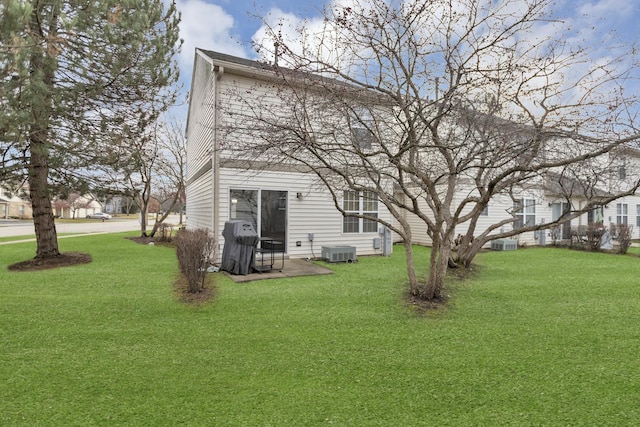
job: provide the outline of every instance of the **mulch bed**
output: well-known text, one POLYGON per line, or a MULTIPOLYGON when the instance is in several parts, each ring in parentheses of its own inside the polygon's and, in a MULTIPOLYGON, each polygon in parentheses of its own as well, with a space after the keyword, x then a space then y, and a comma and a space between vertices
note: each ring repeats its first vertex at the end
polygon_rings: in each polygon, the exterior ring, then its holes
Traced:
POLYGON ((58 268, 89 263, 93 260, 89 254, 77 252, 66 252, 57 256, 48 258, 36 258, 11 265, 7 268, 11 271, 37 271, 58 268))
POLYGON ((182 274, 175 280, 174 287, 177 298, 182 302, 191 305, 201 305, 215 298, 216 293, 216 289, 213 283, 212 275, 206 275, 203 289, 199 292, 193 293, 188 291, 188 284, 186 279, 182 274))

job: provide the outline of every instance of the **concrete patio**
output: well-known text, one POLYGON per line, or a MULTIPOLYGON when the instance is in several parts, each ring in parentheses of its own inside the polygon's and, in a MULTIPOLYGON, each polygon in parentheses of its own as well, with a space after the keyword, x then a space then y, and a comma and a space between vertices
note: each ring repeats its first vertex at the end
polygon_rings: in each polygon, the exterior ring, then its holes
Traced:
POLYGON ((237 283, 241 283, 259 280, 282 278, 317 275, 325 275, 332 274, 333 271, 316 263, 302 259, 285 259, 282 271, 279 270, 280 264, 274 265, 274 269, 267 272, 257 273, 253 273, 246 275, 236 275, 223 272, 227 277, 237 283))

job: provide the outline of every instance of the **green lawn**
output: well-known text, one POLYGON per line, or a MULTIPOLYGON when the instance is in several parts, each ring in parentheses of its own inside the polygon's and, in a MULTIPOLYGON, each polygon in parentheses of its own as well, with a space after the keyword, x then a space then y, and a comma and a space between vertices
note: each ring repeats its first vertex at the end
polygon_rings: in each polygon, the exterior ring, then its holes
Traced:
MULTIPOLYGON (((164 247, 136 245, 117 234, 60 240, 62 251, 90 251, 94 260, 92 264, 46 272, 9 273, 6 265, 34 256, 33 243, 0 246, 0 425, 110 425, 299 426, 333 425, 350 426, 638 425, 640 421, 640 296, 638 276, 640 258, 548 248, 480 254, 477 274, 464 282, 450 284, 451 302, 449 308, 421 317, 401 303, 405 285, 402 248, 396 246, 393 258, 362 257, 357 264, 334 265, 335 275, 235 284, 217 272, 218 294, 216 301, 201 307, 189 307, 177 302, 171 284, 178 270, 173 250, 164 247)), ((417 257, 426 259, 428 251, 419 247, 417 257)))

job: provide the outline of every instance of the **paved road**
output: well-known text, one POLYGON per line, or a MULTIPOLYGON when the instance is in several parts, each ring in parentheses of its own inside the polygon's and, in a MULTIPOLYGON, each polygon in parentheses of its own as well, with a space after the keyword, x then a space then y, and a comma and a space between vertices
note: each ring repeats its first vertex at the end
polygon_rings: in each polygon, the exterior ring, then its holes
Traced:
MULTIPOLYGON (((139 230, 140 226, 137 219, 123 219, 115 218, 102 222, 98 221, 94 222, 66 223, 57 223, 56 226, 57 233, 88 233, 103 232, 110 233, 139 230)), ((34 226, 32 221, 8 220, 0 220, 0 237, 23 236, 35 236, 34 226)), ((179 215, 167 217, 167 222, 177 224, 179 220, 179 215)))

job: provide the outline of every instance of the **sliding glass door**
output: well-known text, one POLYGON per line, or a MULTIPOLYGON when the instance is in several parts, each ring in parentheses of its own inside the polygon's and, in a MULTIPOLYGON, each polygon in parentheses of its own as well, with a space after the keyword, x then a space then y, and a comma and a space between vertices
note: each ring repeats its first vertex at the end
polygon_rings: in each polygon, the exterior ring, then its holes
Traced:
POLYGON ((288 191, 258 190, 252 190, 232 189, 230 192, 230 213, 229 218, 232 220, 245 220, 251 223, 262 238, 272 239, 274 247, 277 251, 286 251, 287 203, 288 195, 288 191))

